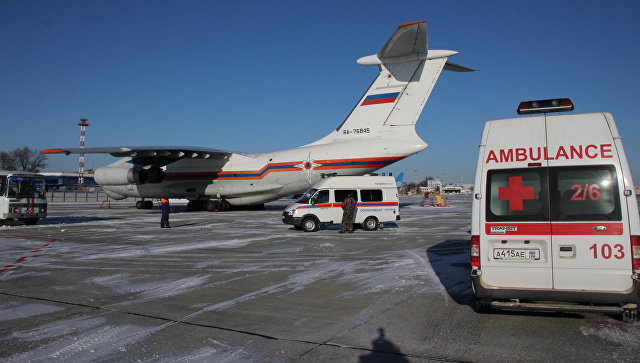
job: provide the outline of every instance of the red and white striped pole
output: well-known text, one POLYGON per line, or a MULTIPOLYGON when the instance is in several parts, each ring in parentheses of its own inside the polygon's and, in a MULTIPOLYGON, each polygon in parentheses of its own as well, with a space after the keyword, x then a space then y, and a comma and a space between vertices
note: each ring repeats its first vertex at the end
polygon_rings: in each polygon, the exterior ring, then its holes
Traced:
MULTIPOLYGON (((84 152, 81 151, 79 155, 78 178, 78 190, 83 190, 84 178, 83 176, 84 172, 84 168, 85 164, 84 159, 84 152)), ((78 124, 76 125, 80 126, 80 148, 84 150, 85 143, 86 127, 90 126, 87 119, 82 118, 78 124)))

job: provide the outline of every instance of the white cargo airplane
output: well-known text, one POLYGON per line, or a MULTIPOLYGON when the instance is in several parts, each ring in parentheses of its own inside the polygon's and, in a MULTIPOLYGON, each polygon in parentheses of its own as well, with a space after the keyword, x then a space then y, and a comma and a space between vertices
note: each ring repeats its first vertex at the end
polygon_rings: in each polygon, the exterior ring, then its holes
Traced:
MULTIPOLYGON (((225 210, 233 206, 255 206, 289 195, 302 193, 326 175, 365 175, 423 150, 429 145, 416 134, 415 125, 442 70, 465 72, 471 69, 447 62, 447 57, 455 55, 456 51, 427 49, 427 23, 420 21, 399 26, 379 53, 358 59, 360 65, 379 65, 378 76, 345 120, 333 132, 317 141, 297 148, 266 153, 252 154, 200 147, 167 146, 74 148, 42 150, 46 154, 66 153, 106 153, 123 158, 110 165, 96 169, 93 177, 114 200, 127 197, 154 198, 168 197, 189 199, 189 210, 225 210)), ((152 208, 151 201, 136 204, 138 208, 152 208)))

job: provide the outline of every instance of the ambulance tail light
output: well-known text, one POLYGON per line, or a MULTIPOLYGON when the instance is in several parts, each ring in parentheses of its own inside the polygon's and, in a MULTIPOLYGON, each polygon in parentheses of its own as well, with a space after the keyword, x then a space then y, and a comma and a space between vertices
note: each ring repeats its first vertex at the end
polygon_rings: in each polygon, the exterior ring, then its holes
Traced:
POLYGON ((472 235, 471 240, 470 262, 472 267, 480 267, 480 246, 479 242, 480 238, 479 235, 472 235))
POLYGON ((631 237, 632 253, 632 266, 633 270, 640 270, 640 235, 632 235, 631 237))
POLYGON ((574 106, 571 100, 567 98, 560 98, 558 99, 541 100, 531 101, 525 101, 520 103, 516 112, 521 115, 530 114, 544 113, 574 111, 574 106))

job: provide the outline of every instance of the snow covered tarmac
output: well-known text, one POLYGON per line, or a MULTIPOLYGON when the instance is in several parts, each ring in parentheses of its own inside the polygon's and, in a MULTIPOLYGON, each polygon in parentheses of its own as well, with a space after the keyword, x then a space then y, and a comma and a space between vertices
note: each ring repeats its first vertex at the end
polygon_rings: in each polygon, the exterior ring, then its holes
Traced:
POLYGON ((50 204, 49 218, 32 227, 12 222, 0 229, 0 315, 0 359, 10 362, 39 361, 330 361, 417 361, 440 360, 483 361, 607 361, 635 361, 640 351, 640 328, 603 315, 509 313, 481 315, 474 313, 467 267, 471 196, 453 196, 448 208, 419 207, 420 197, 402 198, 401 221, 380 231, 340 235, 336 226, 312 234, 296 231, 281 222, 281 212, 291 199, 269 203, 265 211, 236 211, 223 213, 183 212, 184 205, 173 205, 170 230, 160 229, 160 209, 136 210, 131 203, 100 210, 97 204, 50 204))

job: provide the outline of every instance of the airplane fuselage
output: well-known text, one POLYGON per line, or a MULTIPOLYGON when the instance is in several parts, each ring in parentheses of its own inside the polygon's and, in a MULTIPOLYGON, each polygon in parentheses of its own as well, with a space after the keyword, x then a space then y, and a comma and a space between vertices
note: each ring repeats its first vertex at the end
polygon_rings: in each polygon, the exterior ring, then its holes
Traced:
MULTIPOLYGON (((132 197, 159 198, 165 197, 195 199, 226 199, 231 205, 245 205, 262 204, 287 195, 301 194, 328 174, 347 175, 364 175, 380 169, 426 148, 427 144, 413 133, 414 138, 386 139, 381 135, 372 140, 370 135, 366 138, 358 139, 358 134, 340 141, 326 144, 302 146, 298 148, 258 154, 231 154, 228 159, 182 159, 166 166, 165 177, 161 183, 155 183, 119 185, 105 185, 104 189, 118 195, 132 197)), ((128 158, 116 162, 125 164, 128 158)))

